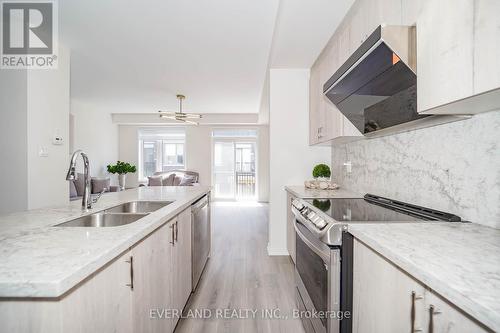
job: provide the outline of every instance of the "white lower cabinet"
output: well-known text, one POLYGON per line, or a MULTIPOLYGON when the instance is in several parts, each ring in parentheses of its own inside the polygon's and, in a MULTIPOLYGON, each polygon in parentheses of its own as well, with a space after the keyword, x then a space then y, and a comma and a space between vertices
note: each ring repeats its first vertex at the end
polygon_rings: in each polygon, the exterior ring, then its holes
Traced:
POLYGON ((173 319, 159 318, 159 315, 163 310, 172 308, 172 279, 173 275, 172 262, 172 253, 174 238, 172 230, 175 228, 176 219, 173 219, 150 235, 131 249, 130 261, 132 259, 133 272, 132 276, 133 284, 131 287, 134 332, 172 332, 173 319), (151 317, 151 311, 155 312, 151 317))
POLYGON ((426 313, 425 318, 425 326, 426 332, 435 333, 463 333, 486 332, 491 332, 476 322, 468 318, 464 313, 441 297, 429 291, 425 298, 425 309, 426 313))
POLYGON ((430 333, 470 333, 491 332, 464 313, 455 306, 451 304, 371 249, 356 239, 354 243, 353 274, 353 332, 362 333, 368 332, 375 333, 425 332, 430 333))
POLYGON ((191 292, 191 208, 185 210, 176 217, 150 235, 131 250, 131 257, 133 258, 134 280, 132 295, 133 320, 134 332, 172 332, 187 301, 191 292))
POLYGON ((424 308, 423 297, 426 289, 417 282, 358 241, 354 242, 353 288, 353 332, 382 332, 386 333, 393 332, 411 332, 412 325, 416 329, 422 328, 424 324, 422 316, 424 308))
MULTIPOLYGON (((172 304, 172 308, 177 310, 180 315, 189 298, 192 288, 192 276, 191 253, 191 209, 188 209, 178 215, 176 222, 174 233, 175 237, 175 244, 172 249, 172 304)), ((174 329, 179 318, 175 316, 172 324, 174 329)))
POLYGON ((191 208, 188 208, 136 244, 130 249, 59 298, 47 299, 0 299, 0 332, 78 333, 97 332, 101 333, 112 332, 129 333, 140 332, 157 332, 166 333, 173 332, 179 318, 172 317, 172 310, 182 311, 191 293, 191 208))
POLYGON ((81 283, 66 295, 60 298, 50 299, 46 298, 40 299, 25 298, 0 299, 0 332, 14 333, 18 332, 29 333, 56 333, 118 332, 133 333, 131 310, 132 311, 131 294, 129 286, 130 280, 130 265, 126 262, 130 256, 130 252, 128 251, 81 283))
MULTIPOLYGON (((59 302, 61 317, 61 328, 60 332, 72 332, 76 333, 97 332, 134 332, 132 324, 132 294, 130 290, 131 277, 130 272, 131 267, 129 261, 131 254, 129 250, 71 292, 59 302)), ((9 332, 19 332, 16 329, 9 332)))

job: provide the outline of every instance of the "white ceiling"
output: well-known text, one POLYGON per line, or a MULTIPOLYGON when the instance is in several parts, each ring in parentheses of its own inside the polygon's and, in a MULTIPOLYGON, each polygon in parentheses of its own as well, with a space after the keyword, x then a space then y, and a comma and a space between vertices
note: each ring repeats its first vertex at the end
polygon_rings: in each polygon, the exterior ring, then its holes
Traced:
POLYGON ((312 64, 350 5, 353 0, 280 0, 229 0, 144 0, 139 2, 127 0, 65 0, 59 2, 61 42, 71 49, 71 89, 72 99, 107 105, 115 112, 154 112, 159 109, 172 110, 177 108, 176 92, 186 94, 185 110, 203 113, 255 113, 259 111, 264 82, 268 67, 291 68, 307 68, 312 64))
POLYGON ((355 0, 281 0, 274 35, 270 59, 270 68, 310 68, 319 54, 333 34, 341 21, 355 0))

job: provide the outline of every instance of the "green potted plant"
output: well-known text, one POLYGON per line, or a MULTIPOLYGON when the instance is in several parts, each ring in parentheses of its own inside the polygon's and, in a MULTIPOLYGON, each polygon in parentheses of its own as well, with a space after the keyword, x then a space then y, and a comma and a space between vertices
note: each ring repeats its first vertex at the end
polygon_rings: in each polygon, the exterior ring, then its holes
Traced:
POLYGON ((117 163, 113 165, 107 165, 107 171, 112 174, 118 174, 119 185, 121 190, 125 190, 126 173, 135 173, 136 171, 136 166, 125 162, 119 161, 117 161, 117 163))
POLYGON ((315 166, 312 173, 314 178, 320 180, 329 180, 331 175, 331 171, 329 166, 325 164, 319 164, 315 166))

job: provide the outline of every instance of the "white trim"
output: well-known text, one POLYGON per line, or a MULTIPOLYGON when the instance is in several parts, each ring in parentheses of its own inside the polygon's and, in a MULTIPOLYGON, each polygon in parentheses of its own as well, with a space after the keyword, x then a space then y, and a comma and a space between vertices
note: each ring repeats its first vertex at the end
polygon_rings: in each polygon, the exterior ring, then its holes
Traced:
POLYGON ((290 255, 287 249, 285 248, 271 248, 269 243, 267 247, 267 252, 269 256, 288 256, 290 255))

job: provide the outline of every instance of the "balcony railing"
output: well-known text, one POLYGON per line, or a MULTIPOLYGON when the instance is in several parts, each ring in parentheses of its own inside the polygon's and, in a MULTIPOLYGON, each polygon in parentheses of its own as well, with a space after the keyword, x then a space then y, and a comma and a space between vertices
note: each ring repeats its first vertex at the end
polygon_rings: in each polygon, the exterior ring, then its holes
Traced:
POLYGON ((256 181, 255 172, 236 172, 236 191, 237 197, 244 198, 249 198, 255 196, 256 185, 256 181))

